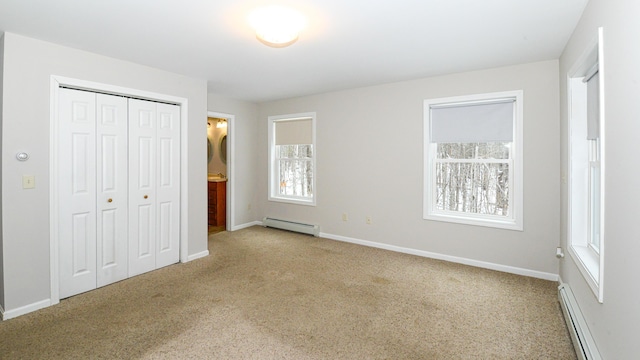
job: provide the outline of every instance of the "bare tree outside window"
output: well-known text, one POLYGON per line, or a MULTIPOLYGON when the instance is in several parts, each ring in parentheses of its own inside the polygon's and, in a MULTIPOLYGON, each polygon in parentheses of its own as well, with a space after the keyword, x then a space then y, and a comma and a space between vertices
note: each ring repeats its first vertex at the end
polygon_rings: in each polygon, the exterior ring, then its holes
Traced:
POLYGON ((311 144, 299 144, 297 145, 280 145, 276 146, 277 161, 279 169, 279 179, 280 183, 279 190, 279 194, 283 195, 305 197, 313 197, 313 169, 312 165, 313 147, 311 144))
POLYGON ((509 178, 510 150, 511 142, 491 142, 487 143, 438 143, 435 164, 435 185, 436 197, 435 206, 437 210, 453 211, 477 214, 507 216, 509 215, 509 178))

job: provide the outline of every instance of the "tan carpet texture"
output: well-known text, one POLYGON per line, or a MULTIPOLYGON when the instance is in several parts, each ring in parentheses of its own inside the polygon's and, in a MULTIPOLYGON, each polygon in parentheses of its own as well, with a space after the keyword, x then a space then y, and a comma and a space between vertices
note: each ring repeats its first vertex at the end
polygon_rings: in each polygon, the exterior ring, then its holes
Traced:
POLYGON ((0 323, 0 359, 576 359, 557 299, 557 283, 530 278, 260 227, 243 230, 213 234, 209 239, 210 256, 184 264, 178 264, 63 300, 58 305, 0 323))

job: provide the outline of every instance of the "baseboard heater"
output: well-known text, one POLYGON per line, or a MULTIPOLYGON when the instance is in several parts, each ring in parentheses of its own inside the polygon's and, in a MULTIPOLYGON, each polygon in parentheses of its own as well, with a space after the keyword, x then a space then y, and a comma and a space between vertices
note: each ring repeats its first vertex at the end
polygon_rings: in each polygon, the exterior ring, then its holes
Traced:
POLYGON ((319 235, 319 225, 308 224, 297 222, 272 218, 268 217, 263 217, 263 226, 291 231, 301 233, 312 235, 318 237, 319 235))
POLYGON ((580 310, 573 294, 568 284, 561 284, 558 289, 558 297, 562 311, 570 333, 578 359, 585 360, 602 360, 581 311, 580 310))

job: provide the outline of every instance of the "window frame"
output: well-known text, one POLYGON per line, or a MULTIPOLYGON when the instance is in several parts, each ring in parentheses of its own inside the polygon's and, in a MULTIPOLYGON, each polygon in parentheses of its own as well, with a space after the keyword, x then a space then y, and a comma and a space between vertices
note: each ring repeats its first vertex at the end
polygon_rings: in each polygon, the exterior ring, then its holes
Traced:
MULTIPOLYGON (((423 219, 497 228, 519 231, 523 231, 523 116, 523 90, 518 90, 488 93, 424 100, 423 175, 423 219), (431 108, 435 106, 441 106, 446 104, 485 103, 489 104, 500 99, 514 99, 513 139, 510 151, 510 158, 496 161, 502 163, 509 163, 510 175, 509 173, 510 189, 509 200, 510 214, 506 216, 487 215, 435 209, 437 198, 435 180, 436 159, 437 153, 436 149, 437 143, 431 143, 431 108)), ((494 160, 488 159, 482 163, 497 162, 494 160)))
POLYGON ((601 209, 600 201, 602 197, 602 192, 599 185, 602 180, 602 174, 600 164, 601 151, 600 148, 600 138, 590 143, 590 158, 588 164, 589 169, 588 174, 588 238, 587 242, 589 248, 599 256, 600 232, 599 230, 602 222, 602 218, 594 219, 599 213, 601 209), (594 225, 597 219, 597 234, 594 234, 594 225), (596 242, 593 237, 597 237, 597 246, 593 244, 596 242), (597 179, 594 178, 594 174, 597 174, 597 179), (595 201, 598 205, 593 205, 595 201))
POLYGON ((268 116, 268 200, 271 201, 310 206, 316 206, 317 192, 317 156, 316 133, 316 112, 305 112, 301 113, 268 116), (275 127, 278 122, 302 120, 305 119, 311 119, 312 156, 310 161, 313 170, 312 175, 312 197, 305 197, 290 195, 283 195, 279 193, 280 180, 279 177, 279 159, 276 153, 276 134, 275 127))
POLYGON ((605 142, 605 73, 603 47, 603 28, 600 27, 596 38, 569 70, 567 74, 568 127, 567 138, 568 149, 567 166, 567 237, 566 241, 570 256, 574 263, 599 302, 603 304, 604 296, 605 222, 605 142), (598 93, 599 111, 599 138, 594 142, 581 138, 587 127, 587 105, 586 84, 580 84, 587 71, 596 65, 598 65, 599 82, 598 93), (591 201, 593 188, 591 175, 593 165, 599 168, 599 246, 596 250, 592 243, 592 216, 591 201))

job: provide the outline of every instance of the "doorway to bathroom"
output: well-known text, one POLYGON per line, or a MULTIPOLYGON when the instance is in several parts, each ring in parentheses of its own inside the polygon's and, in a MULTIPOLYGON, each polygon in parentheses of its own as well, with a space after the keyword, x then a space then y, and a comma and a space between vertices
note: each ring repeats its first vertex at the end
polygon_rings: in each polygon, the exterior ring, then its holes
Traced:
POLYGON ((208 112, 207 125, 207 176, 208 198, 208 234, 211 235, 225 230, 230 227, 231 221, 231 209, 230 199, 231 187, 230 180, 232 172, 232 166, 229 154, 229 144, 228 137, 234 116, 233 115, 214 112, 208 112))

